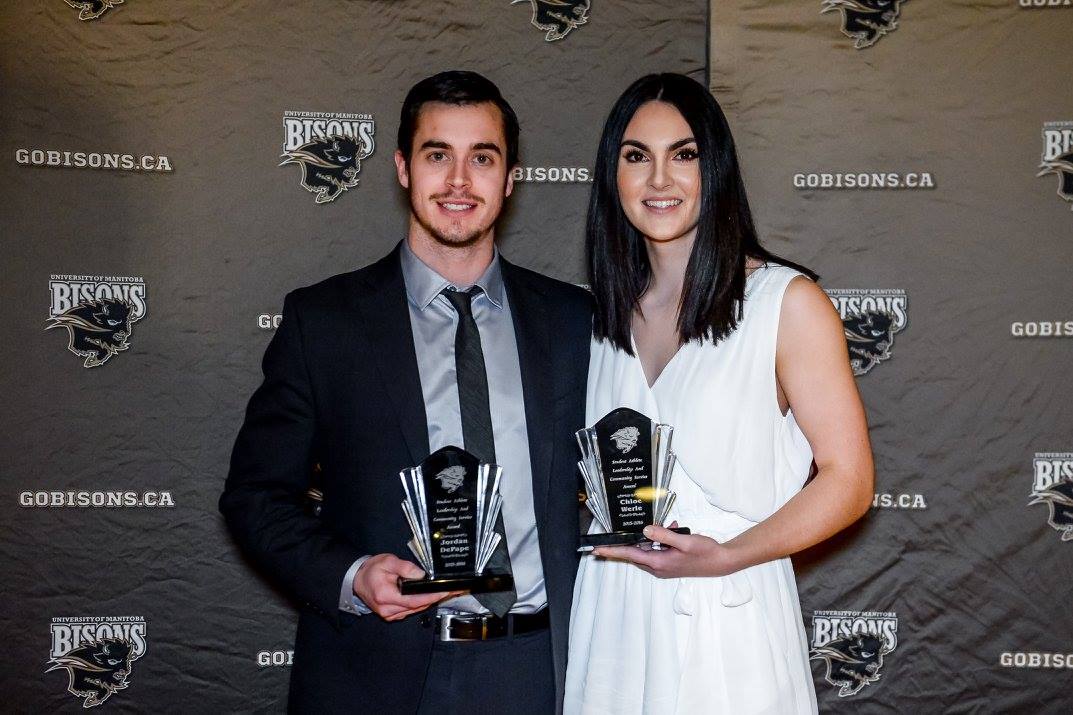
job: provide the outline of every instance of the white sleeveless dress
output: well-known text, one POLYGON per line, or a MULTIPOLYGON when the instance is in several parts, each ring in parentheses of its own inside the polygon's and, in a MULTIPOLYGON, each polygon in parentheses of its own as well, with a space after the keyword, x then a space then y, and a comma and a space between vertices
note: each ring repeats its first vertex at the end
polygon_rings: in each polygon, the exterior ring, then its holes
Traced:
MULTIPOLYGON (((582 557, 573 597, 565 703, 566 715, 724 713, 729 715, 817 713, 817 707, 797 589, 789 558, 764 563, 725 577, 659 579, 633 565, 582 557)), ((789 282, 800 273, 769 263, 747 277, 743 319, 731 336, 718 344, 691 342, 683 346, 649 389, 640 361, 602 341, 592 343, 587 392, 586 424, 590 425, 615 408, 627 406, 674 427, 672 448, 679 458, 670 485, 678 496, 670 517, 694 532, 725 542, 770 516, 801 489, 809 473, 813 452, 790 412, 783 417, 776 398, 775 349, 782 298, 789 282)))

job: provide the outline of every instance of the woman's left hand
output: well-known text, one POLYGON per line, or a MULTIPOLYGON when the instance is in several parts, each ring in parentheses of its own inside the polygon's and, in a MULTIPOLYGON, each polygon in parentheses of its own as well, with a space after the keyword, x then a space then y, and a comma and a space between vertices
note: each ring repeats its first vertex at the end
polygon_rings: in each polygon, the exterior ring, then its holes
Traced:
POLYGON ((724 576, 739 570, 744 566, 738 563, 735 550, 726 544, 722 544, 706 536, 690 534, 679 534, 667 528, 651 525, 644 529, 645 536, 660 544, 660 549, 645 548, 641 546, 619 546, 599 547, 593 550, 593 556, 632 563, 659 578, 701 577, 724 576))

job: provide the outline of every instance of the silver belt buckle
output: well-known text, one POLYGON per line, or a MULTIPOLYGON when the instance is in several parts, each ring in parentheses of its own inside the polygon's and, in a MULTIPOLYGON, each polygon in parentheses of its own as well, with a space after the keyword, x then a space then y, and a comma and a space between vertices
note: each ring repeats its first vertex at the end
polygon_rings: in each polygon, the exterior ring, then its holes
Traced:
POLYGON ((453 637, 451 630, 452 623, 456 621, 461 622, 480 622, 482 625, 482 635, 487 636, 487 622, 482 616, 475 614, 461 614, 445 613, 437 616, 438 624, 438 636, 441 641, 450 642, 480 640, 472 638, 453 637))

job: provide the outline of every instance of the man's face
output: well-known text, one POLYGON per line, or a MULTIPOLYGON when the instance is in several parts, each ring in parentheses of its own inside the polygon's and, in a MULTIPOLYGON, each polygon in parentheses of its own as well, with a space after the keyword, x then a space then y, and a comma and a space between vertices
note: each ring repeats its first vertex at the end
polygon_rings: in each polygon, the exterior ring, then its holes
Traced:
POLYGON ((470 246, 493 234, 493 226, 514 186, 506 160, 506 141, 501 113, 492 102, 458 106, 435 102, 423 105, 418 116, 410 160, 406 162, 399 150, 394 153, 400 185, 409 190, 412 215, 421 229, 441 245, 457 247, 470 246))

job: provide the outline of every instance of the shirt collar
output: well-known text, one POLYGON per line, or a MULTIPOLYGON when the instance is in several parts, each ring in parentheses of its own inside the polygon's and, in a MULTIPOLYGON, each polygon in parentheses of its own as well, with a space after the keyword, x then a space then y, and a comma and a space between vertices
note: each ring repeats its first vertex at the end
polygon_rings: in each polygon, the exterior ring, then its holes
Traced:
MULTIPOLYGON (((440 275, 414 254, 404 238, 400 254, 402 271, 408 299, 417 307, 422 310, 426 309, 445 288, 452 287, 459 290, 469 289, 469 285, 455 285, 440 275)), ((472 284, 480 287, 491 303, 498 309, 502 309, 505 299, 505 291, 498 248, 494 248, 492 261, 482 275, 472 284)))

